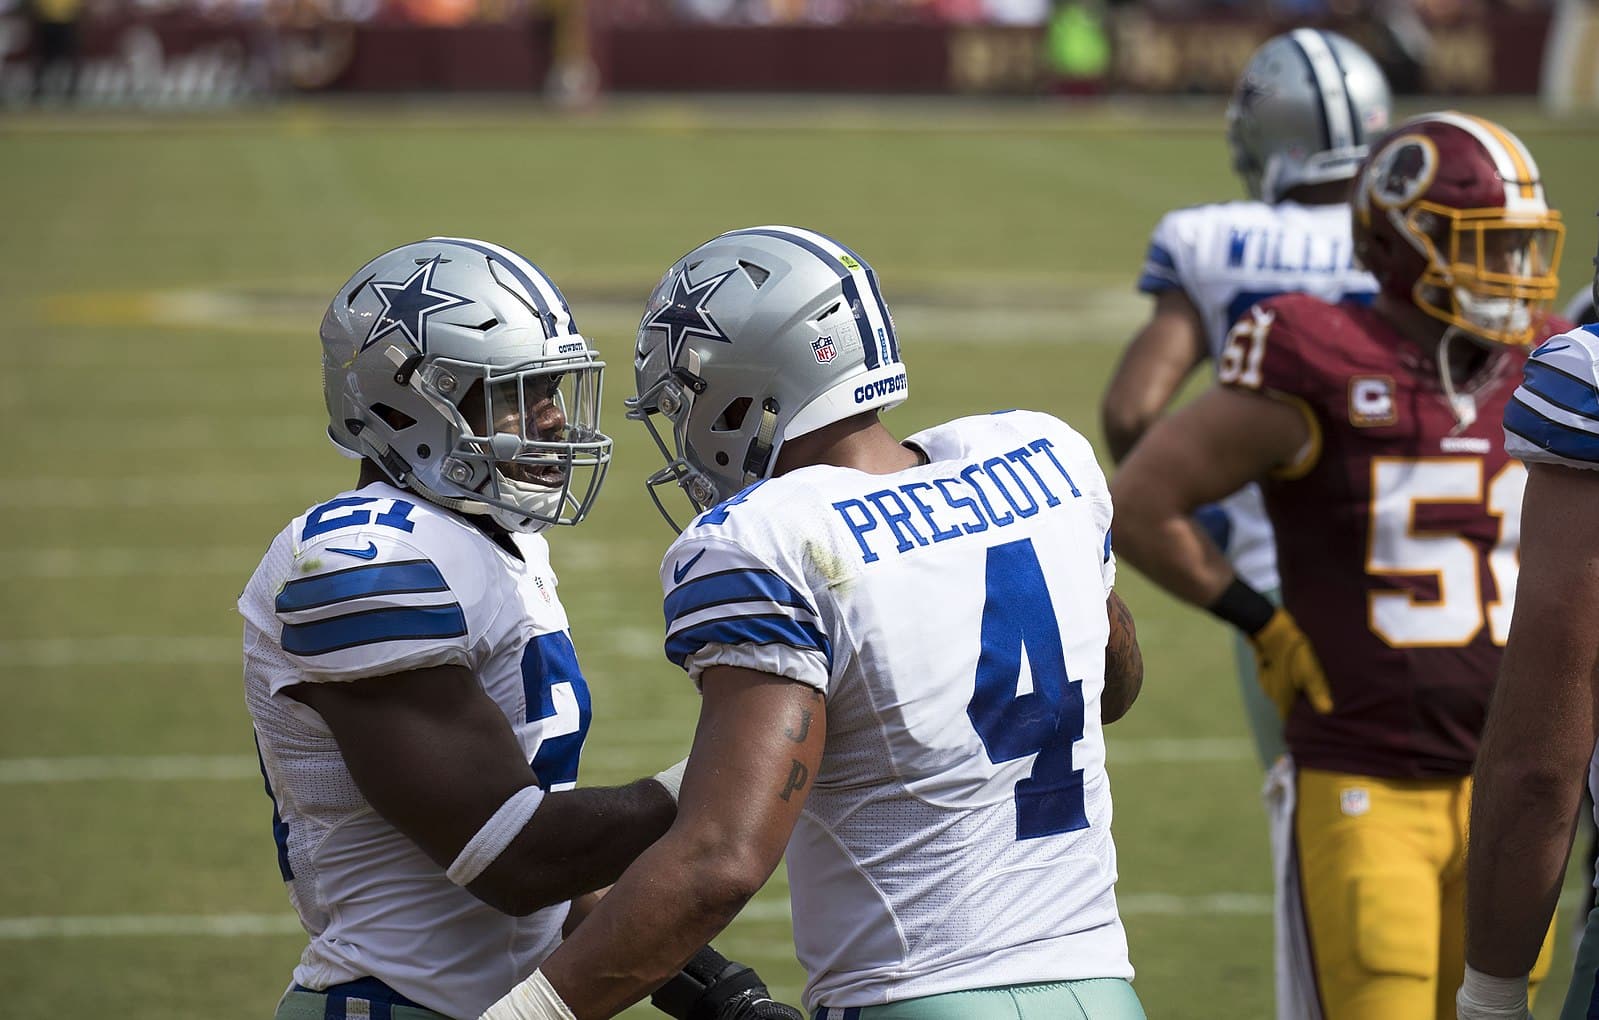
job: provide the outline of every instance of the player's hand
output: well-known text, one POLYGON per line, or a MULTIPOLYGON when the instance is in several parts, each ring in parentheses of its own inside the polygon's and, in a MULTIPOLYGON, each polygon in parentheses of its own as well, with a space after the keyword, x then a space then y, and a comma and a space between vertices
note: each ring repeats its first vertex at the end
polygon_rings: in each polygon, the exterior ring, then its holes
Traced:
POLYGON ((1280 718, 1286 719, 1296 699, 1302 694, 1316 712, 1325 714, 1333 709, 1333 703, 1328 683, 1308 639, 1285 609, 1278 608, 1265 626, 1249 637, 1256 655, 1258 681, 1277 709, 1280 718))
POLYGON ((692 957, 681 971, 652 995, 651 1002, 656 1009, 679 1020, 805 1020, 804 1015, 790 1006, 774 1001, 763 981, 753 969, 739 962, 726 959, 710 946, 705 946, 692 957))
POLYGON ((764 995, 751 997, 747 995, 742 998, 733 1000, 724 1005, 715 1015, 715 1020, 805 1020, 804 1014, 789 1005, 775 1001, 764 995))

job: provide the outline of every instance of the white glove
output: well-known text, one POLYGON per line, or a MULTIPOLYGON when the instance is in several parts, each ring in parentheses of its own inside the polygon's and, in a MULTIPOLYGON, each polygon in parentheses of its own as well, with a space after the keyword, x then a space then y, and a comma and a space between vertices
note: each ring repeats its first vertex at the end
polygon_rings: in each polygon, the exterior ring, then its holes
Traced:
POLYGON ((1464 981, 1457 994, 1457 1020, 1533 1020, 1528 1003, 1528 980, 1525 976, 1518 978, 1498 978, 1479 972, 1468 964, 1465 970, 1464 981))
POLYGON ((535 970, 529 977, 514 987, 503 997, 482 1014, 479 1020, 576 1020, 575 1016, 555 991, 541 971, 535 970))
POLYGON ((679 800, 679 794, 688 760, 687 756, 684 759, 655 775, 654 780, 664 787, 675 802, 679 800))

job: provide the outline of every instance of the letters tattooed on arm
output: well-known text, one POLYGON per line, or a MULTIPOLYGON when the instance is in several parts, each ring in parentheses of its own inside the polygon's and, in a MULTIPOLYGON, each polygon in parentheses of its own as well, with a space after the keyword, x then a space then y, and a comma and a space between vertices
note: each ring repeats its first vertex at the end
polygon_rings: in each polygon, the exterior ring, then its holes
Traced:
MULTIPOLYGON (((824 702, 820 692, 813 692, 813 704, 798 708, 798 718, 787 721, 783 733, 784 737, 793 743, 803 745, 809 736, 815 712, 824 702)), ((810 778, 810 770, 804 762, 796 758, 791 760, 789 773, 778 795, 780 799, 786 802, 790 800, 796 792, 803 792, 810 778)))

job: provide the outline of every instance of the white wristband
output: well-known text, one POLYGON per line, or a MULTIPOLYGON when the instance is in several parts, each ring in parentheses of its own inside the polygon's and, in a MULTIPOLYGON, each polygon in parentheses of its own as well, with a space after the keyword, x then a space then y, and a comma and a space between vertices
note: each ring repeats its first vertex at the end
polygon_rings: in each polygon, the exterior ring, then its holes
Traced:
POLYGON ((1510 1018, 1517 1020, 1530 1016, 1528 1002, 1528 979, 1525 975, 1518 978, 1499 978, 1478 971, 1468 964, 1465 969, 1463 984, 1457 994, 1457 1011, 1463 1020, 1486 1020, 1490 1018, 1510 1018))
POLYGON ((538 786, 527 786, 512 794, 468 841, 447 870, 447 876, 454 883, 464 887, 473 881, 502 854, 531 818, 544 797, 544 793, 538 786))
POLYGON ((535 970, 529 977, 514 987, 503 997, 482 1014, 479 1020, 576 1020, 575 1016, 555 991, 541 971, 535 970))
POLYGON ((653 778, 665 788, 675 802, 678 802, 684 772, 689 758, 685 758, 662 772, 656 774, 653 778))

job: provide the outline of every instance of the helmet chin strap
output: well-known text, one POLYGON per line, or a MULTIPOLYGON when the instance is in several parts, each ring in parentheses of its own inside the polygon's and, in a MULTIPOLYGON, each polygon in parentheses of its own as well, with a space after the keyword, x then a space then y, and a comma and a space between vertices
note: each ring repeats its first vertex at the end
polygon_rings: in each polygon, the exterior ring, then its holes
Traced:
POLYGON ((1436 357, 1441 385, 1444 391, 1450 409, 1457 423, 1451 434, 1457 434, 1471 427, 1477 419, 1476 401, 1474 395, 1458 393, 1453 382, 1449 353, 1451 345, 1456 338, 1464 334, 1458 327, 1451 325, 1446 330, 1439 343, 1436 357))
POLYGON ((763 402, 761 410, 761 420, 755 437, 751 442, 742 466, 742 482, 747 486, 769 475, 780 407, 773 398, 767 397, 763 402))

